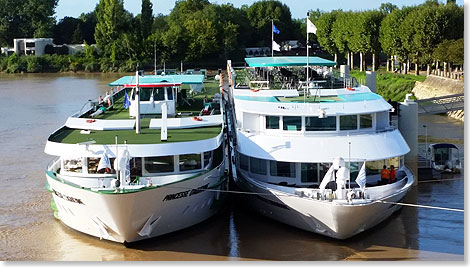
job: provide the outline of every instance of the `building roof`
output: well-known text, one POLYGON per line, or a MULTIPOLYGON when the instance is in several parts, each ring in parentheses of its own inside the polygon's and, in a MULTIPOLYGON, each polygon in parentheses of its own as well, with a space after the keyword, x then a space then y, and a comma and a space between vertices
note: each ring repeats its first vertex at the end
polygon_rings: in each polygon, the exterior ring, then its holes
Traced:
MULTIPOLYGON (((160 84, 169 83, 168 87, 176 84, 202 84, 204 79, 204 75, 146 75, 139 78, 139 84, 144 87, 147 84, 160 84)), ((135 84, 135 76, 125 76, 109 84, 109 86, 123 86, 133 84, 135 84)))
MULTIPOLYGON (((265 57, 245 58, 245 60, 250 67, 282 67, 303 66, 307 66, 307 57, 301 56, 281 56, 279 57, 265 57)), ((309 57, 309 65, 316 66, 335 66, 336 62, 328 60, 318 57, 309 57)))

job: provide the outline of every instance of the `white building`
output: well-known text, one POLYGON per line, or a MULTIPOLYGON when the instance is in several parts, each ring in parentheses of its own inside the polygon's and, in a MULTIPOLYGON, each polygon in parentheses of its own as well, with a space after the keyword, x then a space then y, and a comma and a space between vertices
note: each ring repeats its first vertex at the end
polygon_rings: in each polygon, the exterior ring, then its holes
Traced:
POLYGON ((53 39, 51 38, 22 38, 20 39, 14 39, 14 50, 16 54, 21 55, 35 55, 40 56, 45 54, 45 49, 47 45, 53 45, 53 39))

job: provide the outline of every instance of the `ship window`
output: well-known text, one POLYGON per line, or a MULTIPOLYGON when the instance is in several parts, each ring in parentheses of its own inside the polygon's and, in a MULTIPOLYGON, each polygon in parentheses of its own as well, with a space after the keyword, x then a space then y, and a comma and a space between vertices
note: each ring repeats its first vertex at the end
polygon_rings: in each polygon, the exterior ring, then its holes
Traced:
POLYGON ((201 169, 201 154, 186 154, 182 155, 179 155, 179 170, 181 171, 185 171, 196 170, 201 169))
POLYGON ((204 152, 204 167, 208 167, 212 156, 212 151, 206 151, 208 152, 204 152))
POLYGON ((336 117, 334 116, 332 117, 323 118, 313 117, 306 117, 305 123, 306 131, 336 131, 336 117))
POLYGON ((217 149, 213 151, 213 161, 212 166, 216 167, 220 165, 223 161, 224 160, 223 143, 217 148, 217 149))
POLYGON ((88 173, 93 174, 99 173, 98 172, 98 167, 100 159, 101 158, 87 158, 88 164, 88 173))
POLYGON ((257 174, 266 175, 267 173, 267 167, 266 160, 250 157, 250 171, 253 173, 257 174))
POLYGON ((348 115, 344 116, 340 116, 340 130, 356 130, 357 128, 357 115, 348 115))
POLYGON ((173 100, 173 91, 171 87, 167 87, 166 89, 167 89, 168 100, 173 100))
POLYGON ((301 182, 304 183, 318 182, 318 164, 316 163, 301 163, 301 182))
POLYGON ((279 129, 279 116, 266 116, 266 129, 279 129))
POLYGON ((149 101, 152 93, 152 88, 140 88, 139 91, 140 97, 140 101, 149 101))
POLYGON ((289 131, 300 131, 301 129, 302 121, 300 116, 283 116, 283 129, 289 131))
POLYGON ((82 159, 65 159, 64 162, 64 171, 70 172, 81 173, 82 171, 82 159))
POLYGON ((360 128, 363 129, 372 128, 372 114, 364 114, 360 115, 360 128))
POLYGON ((295 163, 287 162, 274 161, 270 161, 270 173, 272 176, 289 177, 295 178, 296 177, 295 168, 295 163))
POLYGON ((172 156, 163 156, 159 157, 153 157, 145 158, 145 170, 149 173, 158 173, 173 172, 174 170, 174 157, 172 156))
POLYGON ((247 171, 248 171, 249 167, 249 158, 246 156, 242 154, 239 154, 239 164, 241 169, 247 171))
POLYGON ((320 163, 319 167, 320 171, 319 180, 322 180, 324 176, 325 176, 331 165, 331 163, 320 163))
POLYGON ((160 101, 165 100, 164 93, 165 88, 155 88, 153 92, 154 96, 154 101, 160 101))

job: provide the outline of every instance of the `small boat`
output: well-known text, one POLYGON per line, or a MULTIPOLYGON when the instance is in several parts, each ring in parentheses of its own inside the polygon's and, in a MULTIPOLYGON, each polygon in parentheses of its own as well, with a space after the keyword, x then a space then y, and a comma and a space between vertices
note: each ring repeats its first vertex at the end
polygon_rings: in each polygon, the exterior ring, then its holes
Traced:
POLYGON ((76 230, 99 238, 122 243, 128 243, 158 236, 185 228, 200 223, 216 213, 226 197, 219 191, 227 189, 228 183, 226 166, 223 112, 223 102, 210 104, 210 113, 199 116, 201 109, 182 92, 182 87, 203 83, 204 75, 141 75, 137 72, 135 76, 125 76, 110 84, 113 89, 107 96, 96 101, 90 101, 78 112, 69 117, 64 125, 49 136, 44 153, 56 156, 46 169, 47 188, 53 193, 51 205, 57 218, 66 225, 76 230), (190 105, 183 111, 178 110, 182 105, 190 105), (200 109, 191 112, 191 105, 200 109))
POLYGON ((234 86, 230 90, 234 108, 232 145, 234 151, 232 161, 236 163, 232 169, 234 182, 240 189, 249 193, 244 196, 247 206, 265 216, 292 226, 338 239, 345 239, 367 230, 388 218, 401 205, 395 205, 407 194, 414 182, 414 174, 404 165, 404 156, 410 149, 399 130, 390 124, 391 105, 380 96, 344 73, 337 73, 330 68, 335 62, 316 57, 261 57, 245 59, 248 68, 234 70, 228 61, 229 78, 234 86), (392 183, 381 182, 381 170, 384 165, 396 167, 396 174, 392 183), (312 67, 310 75, 305 75, 306 61, 312 67), (305 83, 305 76, 312 77, 305 83))
POLYGON ((430 144, 428 148, 428 152, 430 156, 431 163, 431 167, 436 171, 440 172, 455 173, 460 173, 462 168, 460 157, 459 149, 453 144, 445 143, 439 143, 435 144, 430 144))

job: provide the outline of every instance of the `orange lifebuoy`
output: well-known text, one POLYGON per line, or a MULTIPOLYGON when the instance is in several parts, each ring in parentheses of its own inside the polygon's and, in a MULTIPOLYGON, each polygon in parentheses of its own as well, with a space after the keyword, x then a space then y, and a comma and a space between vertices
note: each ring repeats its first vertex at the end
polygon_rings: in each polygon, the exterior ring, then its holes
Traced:
POLYGON ((90 119, 85 121, 88 123, 92 123, 96 121, 94 119, 90 119))
POLYGON ((350 91, 354 91, 355 89, 351 87, 346 87, 346 90, 350 91))
POLYGON ((193 117, 193 120, 198 121, 202 121, 202 118, 200 117, 193 117))
POLYGON ((260 90, 258 89, 249 89, 253 92, 258 92, 260 90))

